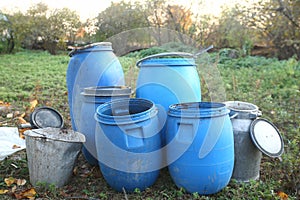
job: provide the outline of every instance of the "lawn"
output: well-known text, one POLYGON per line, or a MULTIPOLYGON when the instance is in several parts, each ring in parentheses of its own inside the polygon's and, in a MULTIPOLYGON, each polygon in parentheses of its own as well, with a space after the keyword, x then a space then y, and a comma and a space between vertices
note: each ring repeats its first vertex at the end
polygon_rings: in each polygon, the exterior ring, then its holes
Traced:
MULTIPOLYGON (((98 167, 91 167, 80 154, 70 183, 62 188, 51 187, 47 188, 42 184, 35 188, 38 198, 47 199, 296 199, 300 197, 300 105, 300 62, 293 58, 280 61, 274 58, 268 58, 247 56, 234 59, 224 53, 213 53, 201 57, 198 62, 202 64, 198 67, 201 80, 202 101, 221 101, 238 100, 252 103, 258 106, 263 113, 263 117, 274 123, 280 131, 285 143, 284 154, 279 158, 271 158, 264 155, 261 163, 260 180, 247 183, 239 183, 234 180, 230 181, 229 185, 217 194, 206 196, 202 196, 196 193, 190 194, 179 188, 173 183, 167 169, 162 169, 159 178, 153 186, 143 191, 136 189, 134 193, 120 193, 116 192, 106 184, 98 167)), ((0 55, 0 101, 10 105, 9 109, 0 111, 0 126, 17 126, 19 122, 17 118, 20 114, 25 113, 24 119, 29 121, 29 109, 31 100, 38 100, 38 106, 50 106, 58 110, 63 115, 66 128, 71 128, 66 85, 66 72, 69 60, 67 53, 53 56, 45 52, 37 51, 23 51, 10 55, 0 55), (8 117, 11 112, 14 117, 8 117)), ((25 151, 22 151, 0 162, 0 190, 10 190, 5 194, 1 194, 0 199, 15 199, 14 193, 33 187, 30 184, 25 151), (10 177, 28 180, 24 186, 17 186, 16 190, 12 191, 12 186, 7 186, 4 179, 10 177)), ((124 70, 127 85, 134 88, 138 69, 134 66, 137 59, 134 55, 119 58, 124 70)))

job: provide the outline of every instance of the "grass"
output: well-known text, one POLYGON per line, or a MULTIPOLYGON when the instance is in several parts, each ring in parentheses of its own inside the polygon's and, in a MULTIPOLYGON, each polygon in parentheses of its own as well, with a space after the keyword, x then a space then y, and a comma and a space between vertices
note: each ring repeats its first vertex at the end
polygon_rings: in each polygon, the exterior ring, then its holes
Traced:
MULTIPOLYGON (((68 185, 62 188, 51 187, 47 188, 42 185, 36 188, 39 198, 54 199, 150 199, 280 199, 277 193, 281 191, 287 194, 289 199, 296 199, 300 197, 300 152, 299 148, 300 144, 300 63, 293 58, 281 61, 259 57, 247 57, 232 59, 221 57, 217 54, 212 54, 202 58, 199 70, 201 79, 202 95, 203 101, 208 101, 212 99, 229 100, 236 100, 250 102, 259 106, 263 113, 263 117, 272 121, 279 129, 283 137, 285 145, 285 152, 280 159, 263 156, 261 167, 261 176, 259 181, 252 181, 246 184, 237 182, 233 179, 223 190, 216 194, 207 196, 202 196, 196 193, 190 194, 175 186, 166 168, 162 169, 159 178, 153 186, 143 191, 135 190, 132 194, 118 193, 108 186, 104 180, 98 167, 89 166, 80 154, 72 179, 68 185), (220 98, 220 92, 224 92, 224 97, 220 98), (218 64, 212 64, 219 60, 218 64)), ((38 106, 52 106, 62 113, 66 123, 65 127, 70 127, 70 121, 65 77, 69 58, 66 53, 56 56, 52 56, 45 52, 35 51, 25 51, 10 55, 0 55, 0 101, 8 102, 12 105, 9 111, 0 111, 0 126, 17 126, 18 122, 14 119, 7 120, 7 113, 24 112, 32 99, 38 99, 38 106)), ((23 187, 30 188, 29 177, 25 151, 22 151, 0 162, 0 189, 11 189, 2 181, 7 177, 23 178, 27 180, 27 184, 23 187)), ((134 89, 135 82, 138 69, 134 67, 137 57, 121 57, 120 61, 125 71, 126 83, 134 89)), ((10 194, 0 195, 0 199, 14 199, 10 194)), ((29 120, 27 115, 24 119, 29 120)))

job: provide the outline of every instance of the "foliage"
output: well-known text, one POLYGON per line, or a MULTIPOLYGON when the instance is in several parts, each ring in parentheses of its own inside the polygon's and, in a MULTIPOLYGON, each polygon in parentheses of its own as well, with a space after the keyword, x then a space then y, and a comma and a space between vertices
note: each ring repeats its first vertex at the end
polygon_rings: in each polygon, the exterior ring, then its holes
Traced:
POLYGON ((106 39, 124 31, 130 30, 135 28, 146 27, 147 23, 144 17, 143 11, 142 11, 140 6, 137 2, 133 3, 122 1, 118 3, 112 2, 110 7, 107 8, 96 17, 96 21, 95 26, 97 27, 96 38, 97 41, 102 41, 106 39))
POLYGON ((300 26, 299 22, 300 16, 300 1, 279 0, 265 1, 260 0, 252 5, 247 7, 241 5, 238 9, 241 14, 239 19, 248 27, 253 28, 260 31, 257 35, 261 42, 267 44, 274 46, 277 50, 278 55, 277 55, 280 59, 284 59, 289 58, 295 55, 299 58, 300 56, 300 26))
POLYGON ((230 9, 226 8, 228 9, 223 9, 217 27, 216 25, 212 31, 211 36, 214 40, 214 44, 219 48, 232 48, 239 49, 243 50, 243 54, 246 55, 250 55, 251 50, 255 41, 253 36, 255 32, 256 31, 247 27, 242 24, 237 17, 237 10, 233 8, 231 9, 230 9))
POLYGON ((0 53, 10 53, 13 51, 14 47, 14 40, 12 28, 12 25, 7 16, 1 13, 1 10, 0 13, 0 53))
POLYGON ((66 46, 59 45, 61 40, 62 41, 74 42, 77 32, 81 25, 79 19, 79 15, 72 11, 66 8, 51 10, 49 10, 47 5, 43 3, 38 3, 27 10, 25 14, 18 12, 15 13, 10 17, 12 26, 12 31, 13 29, 17 47, 24 47, 28 49, 43 49, 47 50, 52 54, 56 54, 58 49, 66 46))

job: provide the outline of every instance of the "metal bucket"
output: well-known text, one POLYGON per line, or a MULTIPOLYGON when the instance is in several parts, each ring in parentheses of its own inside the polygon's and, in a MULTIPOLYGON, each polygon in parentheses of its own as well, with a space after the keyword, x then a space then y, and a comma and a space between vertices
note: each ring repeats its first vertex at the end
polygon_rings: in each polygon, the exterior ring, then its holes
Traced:
POLYGON ((252 179, 255 180, 259 179, 260 163, 261 163, 262 153, 253 143, 250 136, 250 128, 251 124, 257 117, 261 115, 258 106, 250 103, 238 101, 229 101, 225 103, 228 109, 230 109, 230 113, 234 136, 234 144, 235 160, 234 169, 233 173, 232 178, 238 181, 247 182, 252 179))
POLYGON ((28 164, 30 180, 31 184, 35 186, 39 183, 44 183, 47 185, 53 184, 58 187, 62 187, 68 182, 70 177, 71 177, 74 165, 82 146, 82 142, 85 142, 85 137, 83 134, 69 130, 65 130, 57 128, 47 128, 43 129, 35 129, 24 132, 26 143, 26 149, 28 164))

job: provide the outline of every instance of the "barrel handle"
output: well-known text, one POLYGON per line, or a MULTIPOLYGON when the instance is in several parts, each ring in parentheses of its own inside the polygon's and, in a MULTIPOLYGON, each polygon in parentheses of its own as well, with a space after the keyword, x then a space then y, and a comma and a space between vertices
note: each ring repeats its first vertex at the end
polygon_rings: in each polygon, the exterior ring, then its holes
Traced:
POLYGON ((169 56, 176 56, 189 57, 193 57, 194 55, 190 53, 180 52, 168 52, 166 53, 162 53, 151 55, 141 59, 138 62, 137 60, 136 66, 140 67, 140 63, 144 61, 149 59, 154 58, 169 56))
POLYGON ((82 50, 93 47, 99 45, 104 45, 111 46, 111 43, 109 42, 95 42, 97 43, 93 43, 82 46, 76 47, 77 46, 73 46, 69 47, 73 49, 69 52, 68 56, 71 57, 77 52, 75 51, 82 50))
POLYGON ((210 46, 206 48, 201 50, 198 52, 194 54, 183 52, 170 52, 162 53, 151 55, 141 59, 138 62, 137 60, 136 66, 140 67, 140 63, 146 60, 153 58, 169 56, 177 56, 186 57, 195 58, 204 53, 213 48, 213 45, 210 45, 210 46))

